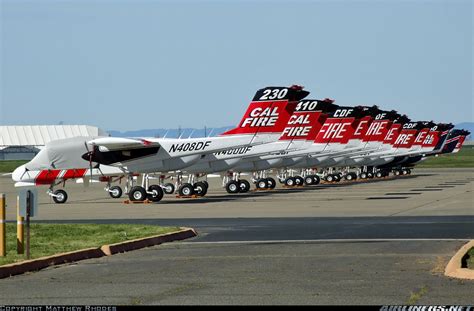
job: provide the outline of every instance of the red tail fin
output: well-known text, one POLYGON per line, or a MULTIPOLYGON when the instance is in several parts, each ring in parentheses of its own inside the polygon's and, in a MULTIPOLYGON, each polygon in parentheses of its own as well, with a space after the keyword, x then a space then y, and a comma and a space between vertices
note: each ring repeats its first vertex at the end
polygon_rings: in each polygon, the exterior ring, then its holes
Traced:
POLYGON ((338 106, 332 103, 332 100, 304 100, 299 102, 293 114, 290 118, 279 139, 280 141, 291 140, 314 140, 325 121, 327 117, 326 113, 331 112, 336 110, 338 106))
POLYGON ((269 87, 258 90, 238 126, 220 135, 254 134, 259 133, 281 133, 293 112, 296 107, 297 101, 307 96, 310 93, 302 90, 302 87, 296 86, 290 87, 269 87))
POLYGON ((358 124, 358 120, 362 118, 364 113, 362 107, 345 107, 339 106, 329 117, 325 122, 316 136, 315 143, 337 143, 346 144, 349 140, 353 136, 355 131, 358 124))

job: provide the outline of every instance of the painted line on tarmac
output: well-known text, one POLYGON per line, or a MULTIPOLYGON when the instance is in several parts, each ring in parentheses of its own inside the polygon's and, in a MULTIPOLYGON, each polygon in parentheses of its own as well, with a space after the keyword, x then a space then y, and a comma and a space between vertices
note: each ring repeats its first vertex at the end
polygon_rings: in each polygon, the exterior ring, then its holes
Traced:
POLYGON ((218 244, 273 244, 296 243, 337 243, 360 242, 420 242, 429 241, 433 242, 440 241, 469 241, 472 239, 466 238, 457 239, 455 238, 402 238, 386 239, 376 238, 374 239, 322 239, 300 240, 253 240, 247 241, 243 240, 239 241, 208 241, 198 242, 200 241, 192 242, 179 242, 176 244, 183 245, 195 245, 218 244))

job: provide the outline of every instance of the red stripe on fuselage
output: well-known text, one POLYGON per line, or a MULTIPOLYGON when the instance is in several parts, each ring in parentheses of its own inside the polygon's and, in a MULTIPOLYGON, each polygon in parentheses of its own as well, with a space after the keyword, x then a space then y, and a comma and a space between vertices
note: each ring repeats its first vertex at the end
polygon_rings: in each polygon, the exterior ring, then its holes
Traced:
POLYGON ((60 174, 61 170, 42 170, 38 175, 35 180, 35 185, 49 184, 53 183, 58 175, 60 174))
POLYGON ((80 178, 84 176, 86 172, 87 169, 70 169, 66 171, 66 172, 62 178, 62 179, 67 180, 67 179, 80 178))

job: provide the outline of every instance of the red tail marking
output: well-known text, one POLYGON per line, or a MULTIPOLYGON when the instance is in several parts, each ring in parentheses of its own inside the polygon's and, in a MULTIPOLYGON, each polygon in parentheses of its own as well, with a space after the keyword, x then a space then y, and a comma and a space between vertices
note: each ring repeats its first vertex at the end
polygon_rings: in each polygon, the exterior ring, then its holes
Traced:
POLYGON ((297 103, 293 102, 290 103, 286 100, 281 100, 279 101, 270 101, 260 102, 262 101, 251 102, 247 110, 239 124, 239 126, 220 135, 252 134, 259 133, 281 133, 293 112, 296 107, 297 103))
POLYGON ((354 122, 354 118, 331 118, 326 120, 324 124, 321 128, 315 140, 316 143, 347 143, 350 138, 353 134, 355 130, 354 122))
POLYGON ((320 118, 322 114, 318 111, 297 111, 289 118, 288 123, 284 129, 281 136, 278 140, 313 140, 321 127, 323 122, 321 122, 320 118))
POLYGON ((428 129, 423 129, 419 131, 413 143, 413 146, 419 146, 423 145, 423 143, 427 136, 430 130, 428 129))
POLYGON ((356 128, 352 137, 350 138, 353 139, 363 139, 367 132, 370 127, 369 126, 372 122, 373 118, 369 116, 366 116, 359 120, 356 120, 355 124, 356 128))
POLYGON ((388 120, 374 120, 370 125, 369 129, 368 129, 365 138, 364 136, 364 141, 376 141, 383 142, 386 137, 391 129, 392 125, 392 122, 388 120))
POLYGON ((409 130, 405 129, 400 132, 400 133, 395 141, 394 146, 394 147, 399 148, 410 148, 413 144, 414 140, 416 139, 416 135, 418 131, 419 130, 409 130))
POLYGON ((383 141, 384 144, 389 144, 394 145, 395 142, 402 128, 402 124, 396 123, 391 126, 384 138, 383 141))

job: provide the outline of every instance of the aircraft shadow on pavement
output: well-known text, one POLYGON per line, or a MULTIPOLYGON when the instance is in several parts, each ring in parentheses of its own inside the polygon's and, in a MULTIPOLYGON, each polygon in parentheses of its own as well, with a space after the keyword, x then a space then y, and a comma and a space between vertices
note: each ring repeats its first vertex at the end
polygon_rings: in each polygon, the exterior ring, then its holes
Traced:
MULTIPOLYGON (((167 200, 172 195, 165 195, 161 202, 146 204, 161 205, 186 204, 200 204, 224 202, 250 198, 262 197, 274 194, 296 193, 301 192, 329 189, 332 188, 342 188, 362 184, 376 183, 418 178, 436 175, 439 174, 418 174, 396 177, 392 177, 381 179, 368 179, 361 181, 333 183, 325 183, 313 186, 305 186, 293 188, 281 188, 270 190, 254 191, 246 193, 230 194, 213 194, 213 190, 212 188, 208 196, 195 198, 182 198, 174 200, 167 200)), ((116 204, 128 198, 125 196, 119 199, 109 199, 104 192, 104 197, 82 199, 70 200, 68 204, 80 203, 111 204, 116 204)), ((52 200, 44 205, 56 205, 52 200)), ((129 204, 133 206, 135 204, 129 204)))

